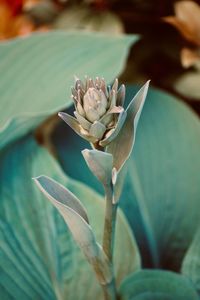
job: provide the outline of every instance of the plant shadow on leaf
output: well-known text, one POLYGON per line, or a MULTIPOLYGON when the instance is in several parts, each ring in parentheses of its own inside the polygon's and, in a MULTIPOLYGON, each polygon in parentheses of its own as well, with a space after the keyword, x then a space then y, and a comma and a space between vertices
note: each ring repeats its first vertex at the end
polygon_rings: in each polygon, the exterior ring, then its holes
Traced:
MULTIPOLYGON (((199 206, 200 190, 199 181, 200 159, 200 142, 198 138, 200 134, 199 120, 186 106, 173 97, 158 90, 150 89, 138 127, 134 150, 128 162, 128 171, 120 203, 123 210, 136 237, 140 249, 144 267, 157 267, 179 271, 183 257, 192 240, 199 222, 200 212, 199 206)), ((54 133, 52 139, 57 151, 58 160, 66 173, 73 178, 83 182, 102 194, 101 186, 89 170, 79 152, 88 147, 87 143, 77 136, 64 124, 60 124, 54 133)), ((136 86, 128 86, 126 98, 131 100, 138 90, 136 86)))
MULTIPOLYGON (((1 299, 70 299, 102 299, 102 294, 92 269, 77 246, 62 218, 50 202, 45 199, 44 195, 40 192, 31 178, 43 174, 50 176, 71 190, 76 196, 80 198, 87 210, 90 221, 98 241, 102 240, 102 234, 104 207, 99 195, 86 186, 69 178, 64 174, 55 160, 46 149, 38 145, 30 134, 9 146, 0 154, 1 165, 0 176, 1 183, 0 192, 0 275, 0 291, 1 299)), ((137 247, 125 218, 119 213, 116 236, 116 248, 115 255, 117 280, 118 284, 128 274, 140 268, 140 259, 137 247), (129 255, 124 256, 124 246, 129 255)))

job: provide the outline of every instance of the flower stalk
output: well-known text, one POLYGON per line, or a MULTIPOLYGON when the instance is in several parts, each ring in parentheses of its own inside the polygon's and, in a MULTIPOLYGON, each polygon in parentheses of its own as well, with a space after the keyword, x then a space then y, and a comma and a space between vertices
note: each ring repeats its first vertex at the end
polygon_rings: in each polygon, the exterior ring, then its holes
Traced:
POLYGON ((92 228, 90 225, 86 210, 79 199, 67 189, 51 179, 45 176, 41 176, 35 179, 36 183, 41 190, 50 201, 58 210, 63 217, 70 230, 75 240, 83 252, 88 262, 92 265, 98 281, 103 290, 105 300, 117 300, 118 297, 114 273, 113 256, 115 232, 118 204, 124 180, 124 166, 130 155, 134 144, 137 126, 147 93, 149 82, 145 84, 131 101, 125 110, 123 106, 125 97, 125 87, 123 84, 118 90, 118 81, 116 78, 111 88, 107 87, 104 79, 98 77, 94 80, 86 78, 85 83, 78 79, 76 79, 75 85, 72 89, 72 97, 75 106, 74 117, 61 111, 59 115, 77 134, 88 141, 92 146, 92 150, 86 149, 82 151, 85 160, 92 173, 96 176, 103 186, 105 191, 105 199, 106 205, 102 246, 98 244, 92 228))
POLYGON ((113 270, 113 266, 111 262, 109 260, 108 263, 110 273, 112 276, 110 280, 108 281, 106 277, 103 276, 105 276, 104 272, 104 268, 102 268, 102 264, 100 260, 96 259, 96 260, 92 262, 92 265, 96 274, 97 279, 102 288, 105 300, 116 300, 117 298, 117 292, 113 270), (102 280, 103 277, 103 282, 102 280))
POLYGON ((112 264, 113 257, 114 241, 115 231, 117 212, 117 203, 114 203, 114 188, 112 184, 112 182, 110 185, 105 187, 105 200, 106 204, 105 215, 104 227, 103 242, 103 249, 105 253, 112 264))
POLYGON ((102 247, 105 254, 109 261, 110 271, 111 272, 113 276, 111 282, 108 283, 102 286, 105 300, 117 300, 118 298, 117 292, 116 283, 114 275, 113 254, 114 246, 115 228, 116 226, 117 208, 117 204, 113 204, 112 201, 114 195, 113 194, 113 189, 112 185, 105 187, 105 200, 106 204, 105 213, 104 225, 103 238, 102 247))
MULTIPOLYGON (((93 150, 84 149, 82 153, 89 168, 102 184, 105 191, 105 215, 102 248, 109 262, 112 274, 113 274, 113 256, 114 242, 118 203, 123 185, 125 170, 124 165, 130 156, 134 143, 137 126, 147 93, 149 82, 145 84, 131 101, 125 111, 123 106, 125 98, 125 87, 123 84, 118 90, 118 79, 115 80, 112 86, 107 87, 104 78, 97 78, 93 80, 86 77, 85 83, 77 78, 75 83, 75 87, 72 88, 72 97, 75 107, 74 117, 64 113, 59 113, 59 115, 75 132, 91 144, 93 150)), ((105 300, 112 300, 117 299, 117 293, 114 275, 111 281, 103 287, 104 293, 105 300)))
POLYGON ((104 295, 104 299, 107 300, 116 300, 118 299, 116 287, 115 283, 115 279, 113 277, 113 281, 112 281, 108 284, 104 286, 102 286, 104 295))

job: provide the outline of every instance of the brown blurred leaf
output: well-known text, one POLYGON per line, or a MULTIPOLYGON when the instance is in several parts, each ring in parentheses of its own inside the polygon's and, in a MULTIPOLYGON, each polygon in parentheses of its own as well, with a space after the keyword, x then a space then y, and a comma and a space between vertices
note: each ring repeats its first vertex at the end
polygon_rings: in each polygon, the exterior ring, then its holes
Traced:
POLYGON ((200 52, 197 48, 197 50, 192 50, 188 48, 183 48, 181 51, 181 58, 182 66, 186 68, 193 66, 198 63, 198 62, 200 59, 200 52))
POLYGON ((23 8, 24 12, 25 12, 34 19, 34 21, 38 24, 44 24, 52 22, 58 14, 59 10, 58 6, 52 1, 50 0, 26 0, 24 5, 23 8))
POLYGON ((46 147, 51 154, 55 157, 56 157, 56 153, 53 143, 52 145, 52 141, 51 137, 55 129, 59 122, 61 122, 60 119, 57 114, 55 114, 51 116, 38 127, 36 129, 34 133, 36 139, 38 143, 44 147, 46 147))
POLYGON ((36 26, 31 18, 26 14, 26 15, 22 13, 23 12, 19 10, 19 5, 23 2, 24 6, 29 0, 26 0, 22 1, 18 0, 14 1, 6 0, 3 2, 0 1, 0 40, 3 40, 11 38, 18 36, 26 36, 30 34, 34 31, 45 31, 49 30, 49 26, 45 25, 41 26, 36 26))
POLYGON ((174 88, 176 92, 185 97, 187 97, 188 100, 200 100, 200 69, 195 71, 190 71, 180 76, 174 83, 174 88))
POLYGON ((115 35, 122 33, 124 31, 122 22, 116 15, 110 12, 106 11, 99 12, 92 9, 88 7, 76 5, 69 8, 59 15, 53 24, 53 28, 57 29, 61 29, 68 30, 75 29, 87 31, 99 31, 110 34, 111 33, 115 35))
POLYGON ((195 48, 183 48, 180 53, 182 66, 186 68, 190 67, 194 65, 199 61, 200 57, 200 50, 199 52, 200 46, 200 6, 196 2, 190 1, 180 1, 175 3, 175 16, 164 17, 164 20, 175 27, 187 41, 193 43, 195 48))
POLYGON ((165 17, 164 20, 169 23, 176 27, 183 36, 188 40, 192 42, 196 45, 200 46, 200 6, 196 3, 192 1, 180 1, 176 3, 175 4, 175 16, 173 16, 165 17))

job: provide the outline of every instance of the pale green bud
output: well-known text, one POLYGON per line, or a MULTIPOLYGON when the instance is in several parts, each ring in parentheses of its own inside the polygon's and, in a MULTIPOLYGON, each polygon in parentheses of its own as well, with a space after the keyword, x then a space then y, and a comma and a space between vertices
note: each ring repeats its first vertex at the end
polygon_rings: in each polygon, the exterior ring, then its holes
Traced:
POLYGON ((86 116, 87 119, 92 122, 98 121, 106 112, 107 104, 107 100, 105 94, 101 91, 100 91, 95 88, 89 88, 83 98, 83 106, 86 116))
POLYGON ((113 86, 108 88, 106 86, 105 79, 97 78, 94 80, 87 78, 84 84, 80 79, 76 78, 75 85, 72 89, 72 98, 74 101, 76 111, 74 112, 75 118, 66 114, 62 114, 62 118, 80 135, 90 142, 96 147, 104 147, 112 141, 117 135, 126 117, 126 113, 122 107, 125 96, 125 88, 123 84, 118 91, 118 80, 115 79, 113 86))

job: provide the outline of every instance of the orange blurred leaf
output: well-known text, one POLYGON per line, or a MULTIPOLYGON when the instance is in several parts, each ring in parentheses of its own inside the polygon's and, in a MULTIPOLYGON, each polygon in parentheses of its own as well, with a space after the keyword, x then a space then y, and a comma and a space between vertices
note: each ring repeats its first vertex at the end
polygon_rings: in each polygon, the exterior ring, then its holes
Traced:
POLYGON ((196 62, 200 60, 200 51, 198 50, 191 49, 187 48, 183 48, 181 51, 181 58, 182 66, 186 68, 190 67, 194 65, 195 65, 196 62))
POLYGON ((171 24, 178 29, 179 32, 188 40, 199 46, 200 46, 200 5, 192 1, 180 1, 176 3, 175 4, 175 16, 171 16, 167 17, 164 18, 165 21, 171 24))

